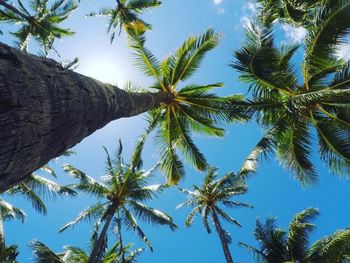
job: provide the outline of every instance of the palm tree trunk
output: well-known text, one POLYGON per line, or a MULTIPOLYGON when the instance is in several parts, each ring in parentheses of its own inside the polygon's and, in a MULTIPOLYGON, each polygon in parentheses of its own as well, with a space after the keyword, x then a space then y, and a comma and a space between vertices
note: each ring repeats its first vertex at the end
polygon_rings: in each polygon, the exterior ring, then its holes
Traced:
POLYGON ((117 222, 117 226, 119 241, 120 251, 122 262, 120 263, 125 263, 125 259, 123 243, 121 228, 121 219, 119 215, 118 216, 117 222))
POLYGON ((21 181, 22 179, 78 143, 84 138, 111 121, 119 118, 137 115, 156 107, 168 97, 165 93, 130 93, 112 86, 63 68, 61 65, 50 59, 41 58, 33 55, 25 54, 0 42, 0 178, 0 193, 21 181))
POLYGON ((94 247, 89 258, 89 259, 88 263, 99 263, 101 259, 102 253, 103 248, 105 244, 106 235, 114 215, 115 209, 116 209, 114 205, 112 203, 112 205, 108 207, 106 216, 105 223, 101 232, 94 247))
POLYGON ((226 260, 227 263, 233 263, 233 260, 229 249, 227 240, 225 236, 224 230, 222 228, 218 217, 214 209, 212 209, 213 220, 217 231, 219 235, 223 250, 226 260))
POLYGON ((1 211, 0 213, 0 245, 4 245, 5 243, 4 230, 3 221, 3 217, 1 211))

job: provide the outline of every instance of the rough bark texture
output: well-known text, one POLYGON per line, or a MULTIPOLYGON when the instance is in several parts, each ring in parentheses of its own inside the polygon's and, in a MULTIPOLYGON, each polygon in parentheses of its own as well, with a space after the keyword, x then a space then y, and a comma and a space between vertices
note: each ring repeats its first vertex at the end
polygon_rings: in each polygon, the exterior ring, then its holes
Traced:
POLYGON ((227 240, 225 236, 224 230, 222 228, 218 217, 214 209, 212 211, 213 219, 216 229, 219 235, 223 250, 225 257, 227 263, 233 263, 233 261, 228 245, 227 240))
POLYGON ((66 150, 78 143, 84 138, 113 120, 120 118, 133 116, 147 111, 158 106, 167 96, 163 93, 128 93, 111 85, 106 84, 63 68, 59 64, 52 60, 22 53, 10 47, 0 43, 0 178, 0 193, 6 190, 23 179, 27 175, 44 165, 50 160, 60 155, 66 150))

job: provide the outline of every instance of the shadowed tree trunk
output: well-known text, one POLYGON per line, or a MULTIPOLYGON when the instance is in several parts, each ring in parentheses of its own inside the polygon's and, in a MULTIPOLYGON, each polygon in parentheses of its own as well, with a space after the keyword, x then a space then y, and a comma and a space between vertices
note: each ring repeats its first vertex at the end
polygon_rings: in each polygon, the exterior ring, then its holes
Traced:
POLYGON ((228 243, 223 229, 222 228, 218 217, 214 209, 212 209, 212 214, 214 223, 217 231, 219 235, 223 250, 225 257, 227 263, 233 263, 233 260, 230 252, 228 247, 228 243))
POLYGON ((106 214, 105 223, 102 230, 101 231, 95 244, 90 255, 88 263, 100 263, 103 252, 103 250, 108 230, 112 221, 117 206, 115 205, 111 205, 108 209, 108 210, 106 214))
POLYGON ((65 150, 70 148, 95 131, 101 128, 111 121, 119 118, 137 115, 156 107, 168 96, 163 93, 130 93, 112 86, 63 68, 53 60, 22 53, 15 49, 0 43, 0 178, 0 193, 19 182, 26 176, 44 165, 53 158, 62 154, 65 150))

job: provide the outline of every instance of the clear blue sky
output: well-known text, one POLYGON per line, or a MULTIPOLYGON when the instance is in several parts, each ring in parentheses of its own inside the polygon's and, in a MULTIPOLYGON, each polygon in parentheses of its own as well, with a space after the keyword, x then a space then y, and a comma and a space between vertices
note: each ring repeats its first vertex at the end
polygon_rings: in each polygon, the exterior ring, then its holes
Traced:
MULTIPOLYGON (((256 175, 249 179, 249 193, 238 200, 253 204, 255 209, 235 209, 228 212, 243 224, 243 228, 223 224, 231 234, 234 241, 230 248, 236 262, 254 262, 249 254, 236 245, 240 241, 255 245, 252 234, 257 216, 264 218, 271 215, 278 216, 278 224, 285 229, 295 213, 309 207, 318 207, 322 213, 316 221, 318 228, 311 237, 313 241, 338 229, 347 227, 349 223, 350 182, 345 178, 339 178, 331 175, 315 156, 314 161, 320 174, 318 183, 314 187, 303 188, 287 171, 280 167, 274 156, 260 166, 256 175)), ((209 27, 223 33, 222 44, 207 56, 199 71, 190 81, 197 83, 206 83, 225 82, 222 94, 245 93, 248 88, 237 80, 238 75, 228 65, 233 59, 232 52, 242 44, 244 33, 243 27, 254 13, 254 6, 251 2, 240 0, 164 0, 162 6, 144 15, 145 20, 153 25, 153 30, 147 34, 147 46, 161 59, 174 50, 191 34, 201 34, 209 27)), ((106 31, 106 20, 102 18, 85 19, 84 15, 100 7, 113 5, 114 1, 83 0, 78 9, 66 24, 76 32, 76 36, 57 41, 56 46, 63 59, 80 58, 80 65, 77 71, 122 86, 125 81, 130 80, 145 88, 149 82, 133 65, 126 39, 123 33, 111 46, 106 31)), ((225 262, 219 239, 214 231, 210 236, 204 230, 198 217, 192 227, 187 230, 184 226, 184 220, 190 209, 175 210, 176 205, 185 199, 175 186, 150 205, 168 212, 173 216, 180 229, 174 233, 165 228, 156 228, 143 224, 145 230, 153 244, 155 250, 153 254, 147 251, 140 257, 139 262, 202 263, 225 262)), ((65 244, 86 247, 90 236, 91 224, 82 224, 62 234, 58 234, 58 229, 73 218, 84 208, 96 201, 89 197, 83 195, 73 199, 60 199, 49 203, 49 213, 45 218, 31 209, 29 203, 20 199, 6 199, 26 211, 28 215, 25 225, 15 222, 5 222, 5 232, 8 244, 20 244, 20 262, 31 262, 31 252, 27 245, 32 239, 37 239, 45 243, 58 253, 65 244)), ((125 148, 124 157, 128 159, 138 136, 142 134, 145 124, 142 116, 112 122, 84 140, 74 148, 78 155, 60 160, 64 163, 70 163, 97 179, 104 174, 105 156, 102 148, 103 144, 113 152, 118 138, 123 140, 125 148)), ((237 171, 246 157, 262 135, 261 129, 252 122, 247 124, 234 124, 227 127, 227 136, 223 139, 214 139, 195 136, 195 140, 211 165, 219 167, 221 174, 230 171, 237 171)), ((296 41, 303 36, 303 30, 285 31, 289 28, 278 28, 278 41, 296 41)), ((146 170, 155 164, 157 155, 152 140, 148 140, 144 154, 146 170)), ((187 166, 187 176, 180 186, 190 188, 192 184, 201 182, 203 175, 187 166)), ((126 234, 125 239, 129 242, 135 243, 135 247, 144 245, 132 234, 126 234)), ((61 182, 71 182, 67 175, 63 173, 57 163, 56 168, 61 182)), ((12 44, 14 40, 7 36, 0 36, 0 41, 12 44)), ((154 179, 159 182, 165 182, 163 175, 159 174, 154 179)))

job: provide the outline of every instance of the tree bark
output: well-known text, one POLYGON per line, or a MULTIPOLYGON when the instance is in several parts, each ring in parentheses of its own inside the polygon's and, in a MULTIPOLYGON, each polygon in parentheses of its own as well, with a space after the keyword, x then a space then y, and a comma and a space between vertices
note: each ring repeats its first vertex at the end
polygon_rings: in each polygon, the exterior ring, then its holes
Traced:
POLYGON ((219 235, 221 243, 225 257, 227 263, 233 263, 233 261, 228 245, 227 240, 225 236, 224 230, 222 228, 218 217, 214 209, 212 209, 213 220, 217 231, 219 235))
POLYGON ((101 82, 66 69, 53 60, 38 57, 33 55, 25 54, 0 42, 0 178, 0 193, 21 181, 26 176, 44 165, 53 158, 59 156, 67 149, 71 148, 96 130, 101 128, 111 121, 119 118, 137 115, 159 106, 168 96, 164 93, 129 93, 114 86, 101 82))

